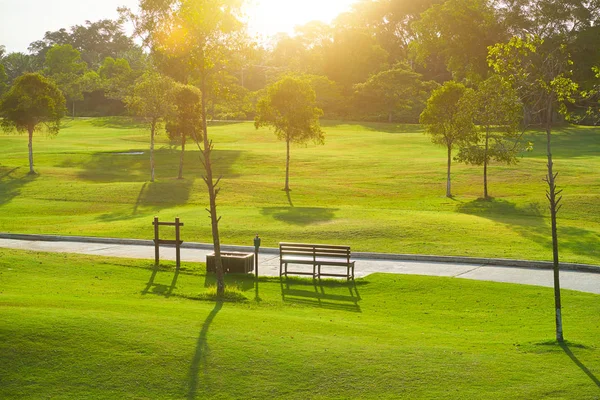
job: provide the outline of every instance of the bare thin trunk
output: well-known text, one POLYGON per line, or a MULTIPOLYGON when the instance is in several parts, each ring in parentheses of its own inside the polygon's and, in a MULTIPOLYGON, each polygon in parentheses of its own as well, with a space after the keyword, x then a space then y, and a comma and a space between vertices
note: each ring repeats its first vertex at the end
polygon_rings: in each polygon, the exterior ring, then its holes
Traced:
POLYGON ((33 156, 33 152, 32 141, 34 129, 33 127, 29 127, 28 130, 28 144, 29 160, 30 174, 34 174, 35 173, 34 169, 33 156))
POLYGON ((155 170, 154 149, 154 141, 156 126, 157 121, 154 118, 151 123, 151 133, 150 154, 150 158, 151 178, 151 182, 154 182, 155 178, 155 173, 154 168, 155 170))
POLYGON ((181 148, 180 163, 179 168, 178 179, 183 179, 183 171, 184 159, 184 155, 185 149, 186 139, 185 135, 182 135, 181 148))
POLYGON ((488 163, 489 141, 489 128, 490 127, 486 128, 486 136, 484 154, 484 177, 483 175, 484 183, 484 199, 488 199, 488 190, 487 173, 488 163))
POLYGON ((559 204, 561 199, 556 197, 561 192, 556 190, 555 180, 556 176, 553 171, 553 164, 551 148, 551 132, 553 112, 552 105, 549 105, 547 109, 546 122, 547 143, 548 173, 546 180, 549 186, 547 195, 550 205, 552 238, 553 260, 553 272, 554 284, 555 306, 556 339, 559 343, 564 341, 562 321, 561 308, 560 275, 557 227, 557 213, 560 208, 559 204))
POLYGON ((206 87, 205 83, 206 79, 205 73, 203 73, 201 86, 202 96, 201 104, 202 112, 203 148, 205 172, 206 170, 205 182, 207 186, 209 196, 210 206, 209 210, 211 221, 213 241, 215 257, 215 261, 217 284, 217 296, 221 297, 224 296, 225 288, 224 275, 221 256, 220 241, 218 225, 220 219, 217 215, 216 203, 216 199, 219 189, 217 189, 218 179, 216 183, 213 180, 213 174, 211 160, 212 143, 209 141, 207 129, 206 114, 206 87))
POLYGON ((290 140, 291 139, 287 138, 286 143, 286 169, 285 186, 284 190, 289 192, 289 176, 290 156, 290 140))
POLYGON ((452 147, 448 145, 447 152, 448 153, 447 160, 447 180, 446 197, 450 198, 451 196, 452 198, 451 189, 451 155, 452 147))
POLYGON ((388 116, 388 122, 391 123, 393 122, 393 112, 391 111, 389 111, 388 116))

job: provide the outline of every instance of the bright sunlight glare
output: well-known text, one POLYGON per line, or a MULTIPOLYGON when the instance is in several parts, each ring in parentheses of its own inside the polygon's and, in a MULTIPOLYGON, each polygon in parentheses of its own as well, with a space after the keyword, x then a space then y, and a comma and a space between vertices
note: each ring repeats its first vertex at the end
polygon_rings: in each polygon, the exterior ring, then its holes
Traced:
POLYGON ((329 23, 340 14, 351 9, 351 5, 357 2, 356 0, 248 0, 246 8, 246 13, 248 17, 248 27, 250 32, 259 34, 266 38, 281 32, 285 33, 292 34, 295 26, 303 25, 311 21, 317 20, 329 23))

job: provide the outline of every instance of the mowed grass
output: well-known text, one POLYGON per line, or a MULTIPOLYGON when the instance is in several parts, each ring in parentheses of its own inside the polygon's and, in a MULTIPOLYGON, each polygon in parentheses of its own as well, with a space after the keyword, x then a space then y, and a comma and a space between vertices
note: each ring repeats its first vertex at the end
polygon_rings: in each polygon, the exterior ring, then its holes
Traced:
MULTIPOLYGON (((218 204, 222 242, 228 244, 251 245, 255 233, 263 238, 262 246, 276 246, 279 241, 321 242, 351 245, 354 251, 368 251, 551 260, 551 240, 544 179, 546 171, 545 134, 532 131, 526 138, 534 142, 534 152, 524 154, 517 165, 492 165, 489 172, 490 201, 482 201, 482 168, 453 163, 453 199, 445 198, 445 148, 434 146, 418 125, 356 124, 325 121, 326 145, 293 146, 291 156, 291 189, 289 196, 283 191, 285 170, 285 145, 268 129, 255 130, 252 122, 211 125, 210 132, 215 145, 214 160, 217 174, 223 176, 218 204)), ((50 138, 38 133, 34 139, 34 156, 38 175, 28 176, 26 135, 0 135, 0 231, 8 232, 144 238, 152 238, 152 219, 155 215, 164 220, 183 219, 183 240, 212 242, 207 208, 208 203, 198 151, 190 143, 185 161, 184 180, 176 180, 180 149, 170 146, 164 135, 157 137, 157 182, 149 183, 149 132, 139 125, 121 118, 69 119, 57 137, 50 138)), ((554 154, 559 188, 564 190, 564 205, 558 218, 561 261, 600 265, 600 129, 585 127, 564 127, 554 133, 554 154)))
POLYGON ((177 275, 171 262, 154 269, 150 261, 39 253, 0 249, 0 399, 181 399, 348 399, 446 398, 457 399, 597 399, 600 394, 600 296, 563 290, 563 312, 566 346, 554 343, 553 292, 548 288, 472 281, 459 279, 376 274, 352 283, 328 281, 314 284, 310 280, 262 278, 257 282, 250 276, 227 276, 233 302, 202 301, 213 293, 214 277, 205 273, 204 264, 185 263, 177 275))

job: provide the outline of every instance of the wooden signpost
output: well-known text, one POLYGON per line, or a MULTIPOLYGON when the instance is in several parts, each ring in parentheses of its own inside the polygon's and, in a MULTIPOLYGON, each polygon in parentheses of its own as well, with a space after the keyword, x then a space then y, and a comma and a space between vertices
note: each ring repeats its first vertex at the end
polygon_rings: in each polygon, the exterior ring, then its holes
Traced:
POLYGON ((180 267, 180 247, 183 242, 180 238, 180 227, 184 225, 183 223, 180 223, 179 218, 176 218, 174 223, 170 222, 159 222, 158 217, 154 217, 153 226, 154 224, 154 233, 155 255, 155 265, 159 265, 159 247, 161 244, 168 245, 175 245, 176 251, 176 267, 178 271, 180 267), (159 226, 175 226, 175 240, 163 240, 159 239, 159 226))

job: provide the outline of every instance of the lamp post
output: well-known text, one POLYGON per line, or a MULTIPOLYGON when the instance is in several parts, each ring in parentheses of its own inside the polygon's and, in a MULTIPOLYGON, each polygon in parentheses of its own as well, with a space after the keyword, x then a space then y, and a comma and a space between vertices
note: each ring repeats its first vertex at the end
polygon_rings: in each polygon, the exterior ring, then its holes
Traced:
POLYGON ((259 249, 261 242, 261 240, 258 234, 257 233, 254 239, 255 255, 255 274, 257 278, 258 276, 258 257, 259 249))

